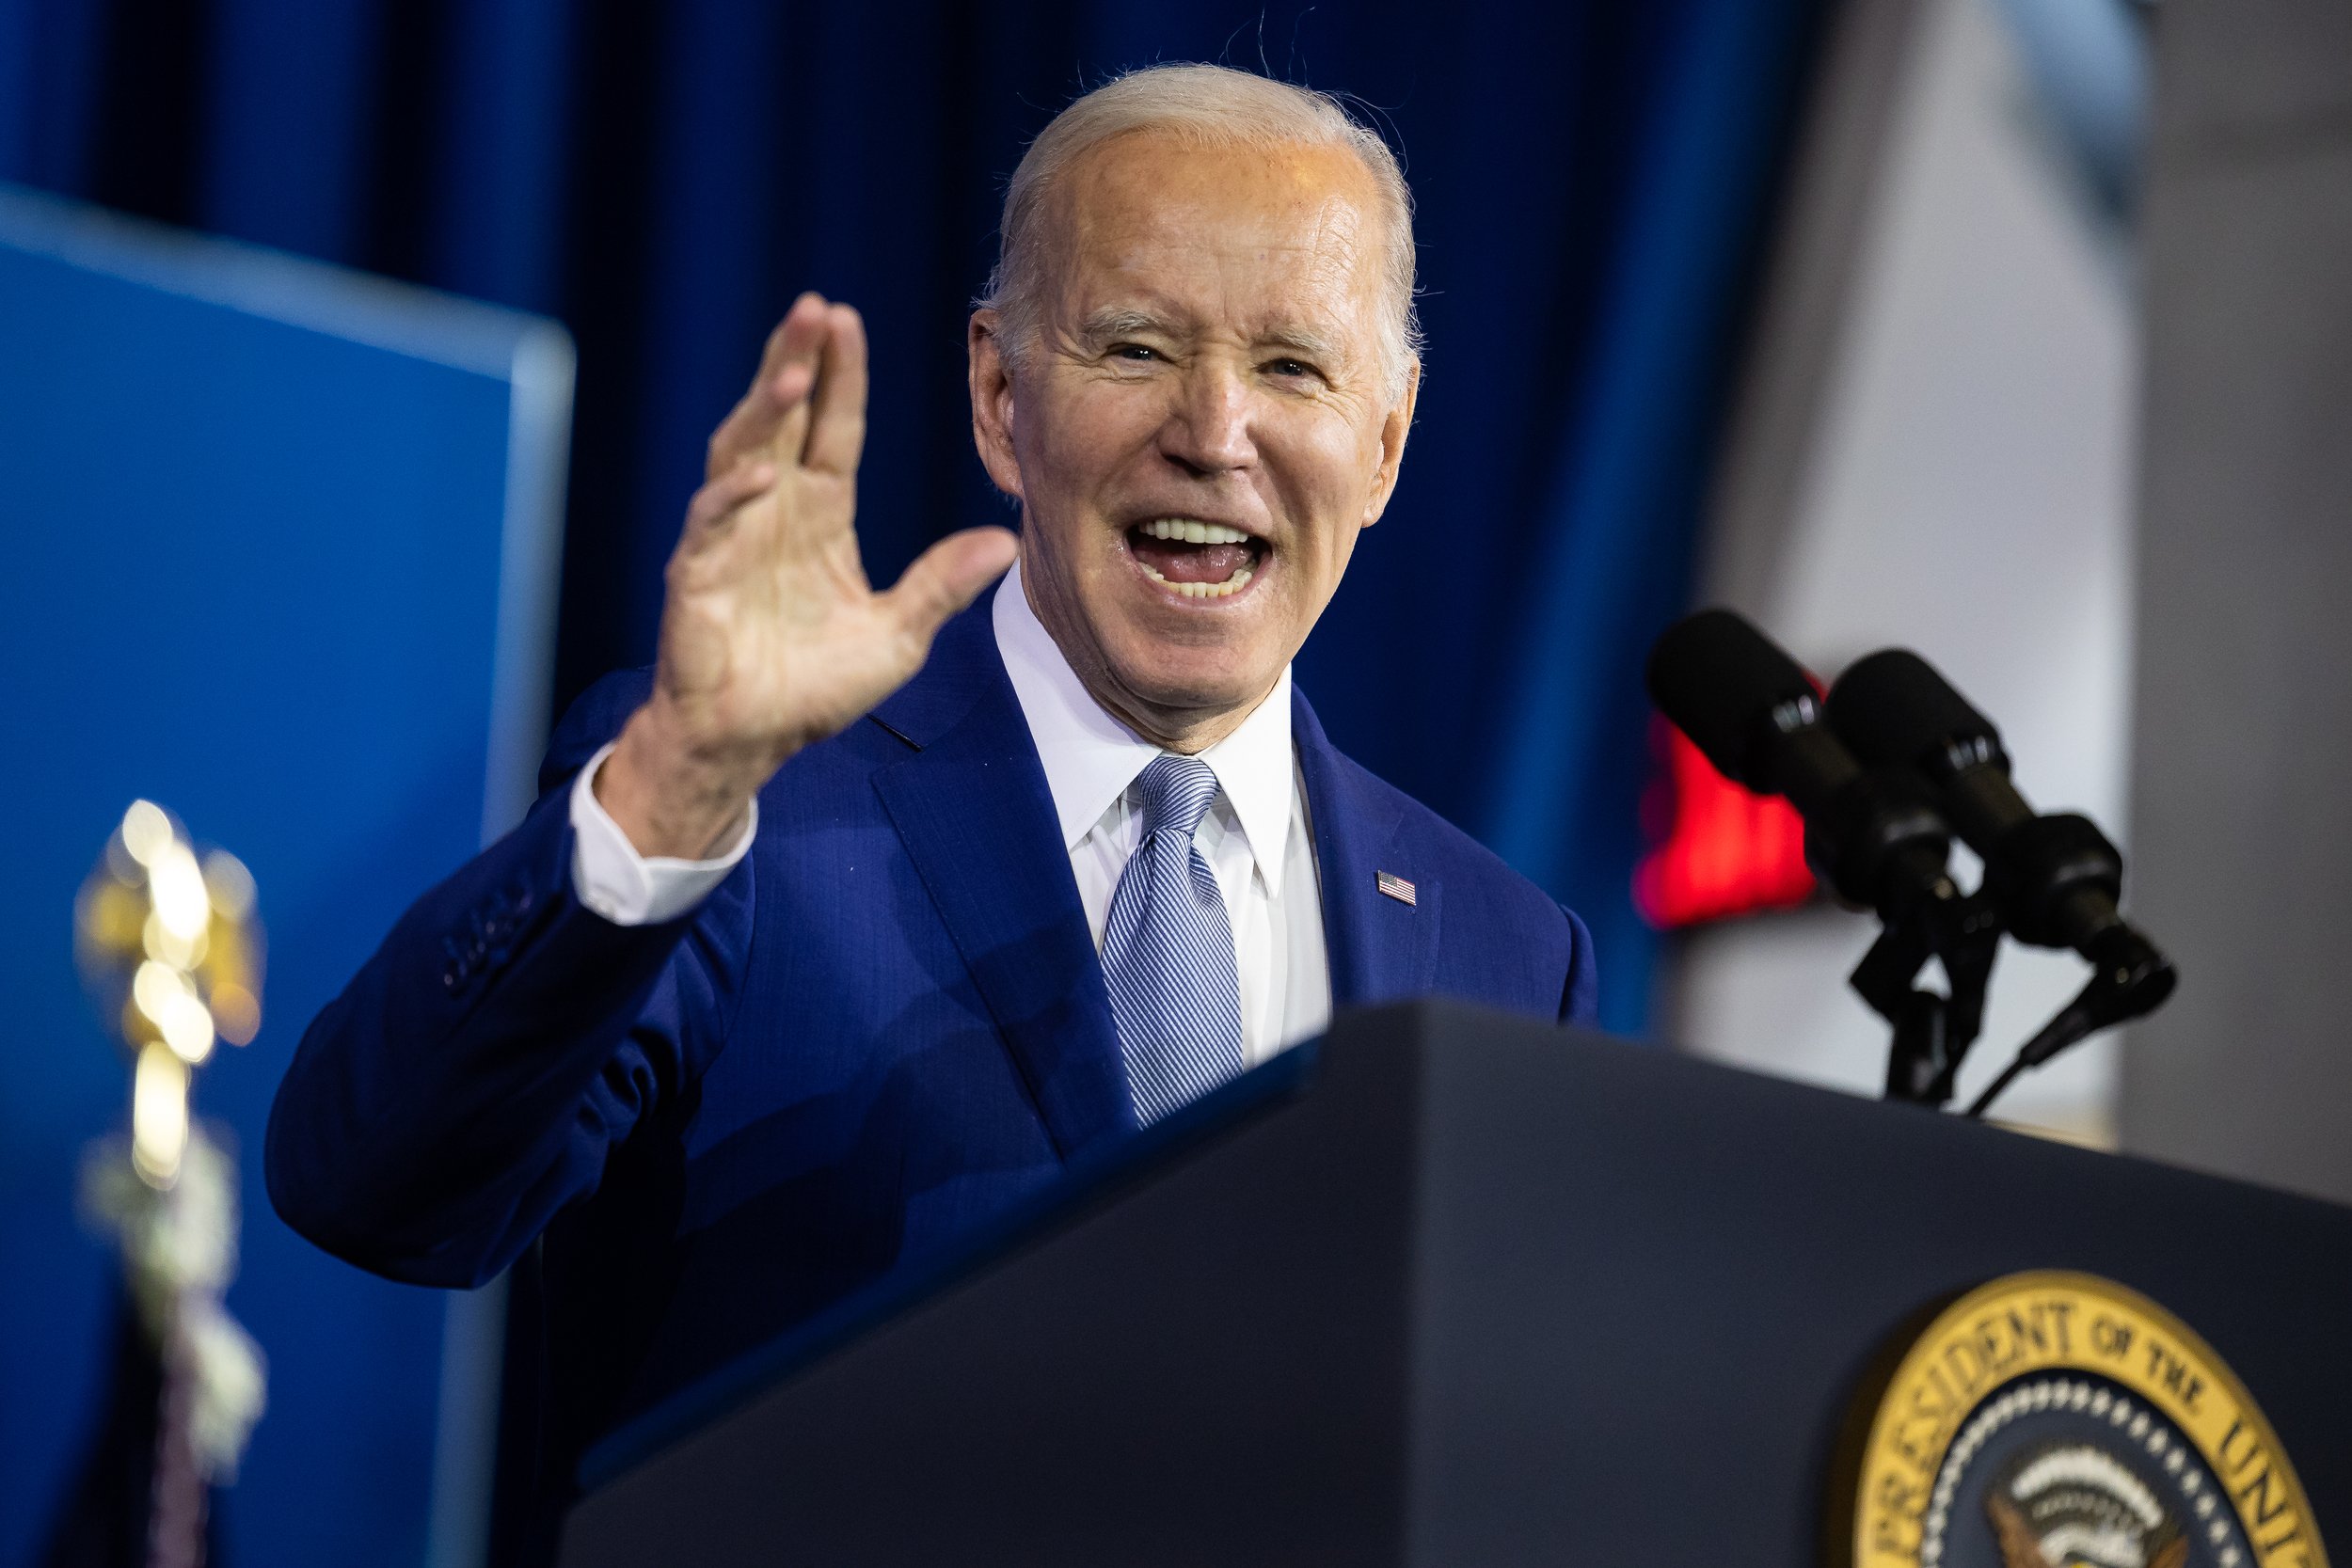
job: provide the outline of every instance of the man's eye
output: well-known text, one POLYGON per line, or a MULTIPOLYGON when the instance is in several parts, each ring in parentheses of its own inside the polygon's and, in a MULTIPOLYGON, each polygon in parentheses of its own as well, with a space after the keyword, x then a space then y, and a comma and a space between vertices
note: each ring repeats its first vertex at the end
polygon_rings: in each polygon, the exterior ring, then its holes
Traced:
POLYGON ((1287 378, 1306 377, 1316 373, 1311 366, 1299 359, 1284 357, 1270 361, 1267 366, 1269 372, 1277 376, 1287 378))
POLYGON ((1145 345, 1127 343, 1115 346, 1111 352, 1114 357, 1138 363, 1157 361, 1160 357, 1156 351, 1145 345))

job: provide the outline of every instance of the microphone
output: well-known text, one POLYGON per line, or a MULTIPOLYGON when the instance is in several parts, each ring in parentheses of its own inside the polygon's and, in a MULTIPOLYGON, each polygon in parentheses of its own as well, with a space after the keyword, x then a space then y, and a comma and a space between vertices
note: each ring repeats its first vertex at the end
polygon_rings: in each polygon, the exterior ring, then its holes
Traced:
POLYGON ((2177 981, 2171 964, 2123 918, 2118 909, 2122 869, 2122 856, 2093 823, 2077 814, 2040 815, 2010 783, 2010 764, 1995 727, 1921 657, 1904 649, 1889 649, 1864 657, 1840 677, 1827 701, 1828 724, 1860 762, 1868 767, 1913 768, 1931 785, 1948 821, 1984 862, 1986 883, 2012 935, 2030 945, 2073 949, 2090 960, 2109 986, 2120 1017, 2139 1016, 2164 1002, 2177 981))
POLYGON ((1813 681, 1785 652, 1743 618, 1726 610, 1708 608, 1677 622, 1655 644, 1646 668, 1646 684, 1656 706, 1691 739, 1721 773, 1755 791, 1787 797, 1805 821, 1807 857, 1835 891, 1850 904, 1874 908, 1892 924, 1924 899, 1953 900, 1958 892, 1946 871, 1950 831, 1924 796, 1895 779, 1867 773, 1827 721, 1813 681))

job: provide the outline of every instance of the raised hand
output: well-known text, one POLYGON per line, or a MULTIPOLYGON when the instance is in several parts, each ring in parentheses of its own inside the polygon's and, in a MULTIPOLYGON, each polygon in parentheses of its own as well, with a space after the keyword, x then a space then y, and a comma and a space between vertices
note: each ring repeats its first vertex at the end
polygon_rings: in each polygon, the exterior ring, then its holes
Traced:
POLYGON ((642 854, 704 859, 739 832, 749 800, 788 756, 852 723, 917 672, 940 626, 1012 562, 1015 536, 1002 528, 969 529, 932 545, 887 593, 876 593, 864 576, 854 531, 855 473, 865 436, 867 352, 858 312, 812 293, 802 295, 769 340, 757 378, 710 440, 705 483, 691 502, 682 537, 668 565, 655 691, 628 722, 595 783, 598 799, 642 854))

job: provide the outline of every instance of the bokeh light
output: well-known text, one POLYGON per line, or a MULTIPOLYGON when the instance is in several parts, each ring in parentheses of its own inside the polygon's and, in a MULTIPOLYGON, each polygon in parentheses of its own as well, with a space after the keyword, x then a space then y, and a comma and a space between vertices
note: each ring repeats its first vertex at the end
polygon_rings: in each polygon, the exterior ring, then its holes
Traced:
POLYGON ((187 1138, 189 1069, 209 1060, 218 1040, 243 1046, 256 1037, 261 1022, 262 946, 254 878, 239 859, 216 847, 200 855, 175 816, 152 801, 139 800, 129 807, 76 900, 77 956, 99 1011, 135 1056, 133 1102, 134 1166, 149 1184, 166 1188, 175 1180, 187 1138))

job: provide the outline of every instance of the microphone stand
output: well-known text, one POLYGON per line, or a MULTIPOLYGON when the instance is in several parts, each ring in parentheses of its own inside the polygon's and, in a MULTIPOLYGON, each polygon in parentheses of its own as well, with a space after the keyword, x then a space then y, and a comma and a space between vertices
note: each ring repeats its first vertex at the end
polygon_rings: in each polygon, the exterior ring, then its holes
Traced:
MULTIPOLYGON (((1947 880, 1931 895, 1913 900, 1891 919, 1849 978, 1852 989, 1893 1027, 1884 1098, 1941 1109, 1954 1098, 1958 1071, 1981 1030, 1986 991, 2005 925, 1996 901, 1984 890, 1963 896, 1947 880), (1931 956, 1941 959, 1949 990, 1940 993, 1916 985, 1917 974, 1931 956)), ((2176 976, 2169 961, 2132 928, 2118 922, 2091 942, 2092 974, 2079 993, 2027 1041, 1962 1115, 1979 1120, 2017 1078, 2096 1032, 2153 1012, 2172 990, 2176 976)))
POLYGON ((2097 1031, 2153 1012, 2171 992, 2178 977, 2169 961, 2138 933, 2118 920, 2087 943, 2093 973, 2082 990, 2029 1040, 1963 1114, 1970 1119, 1981 1118, 1994 1100, 2023 1072, 2040 1065, 2097 1031))
POLYGON ((1884 1098, 1940 1109, 1953 1098, 1958 1069, 1981 1030, 1986 992, 2003 927, 1997 908, 1983 891, 1962 896, 1947 878, 1940 881, 1932 895, 1914 900, 1888 922, 1850 977, 1850 986, 1893 1027, 1884 1098), (1948 989, 1943 994, 1916 985, 1917 974, 1931 956, 1941 959, 1948 989))

